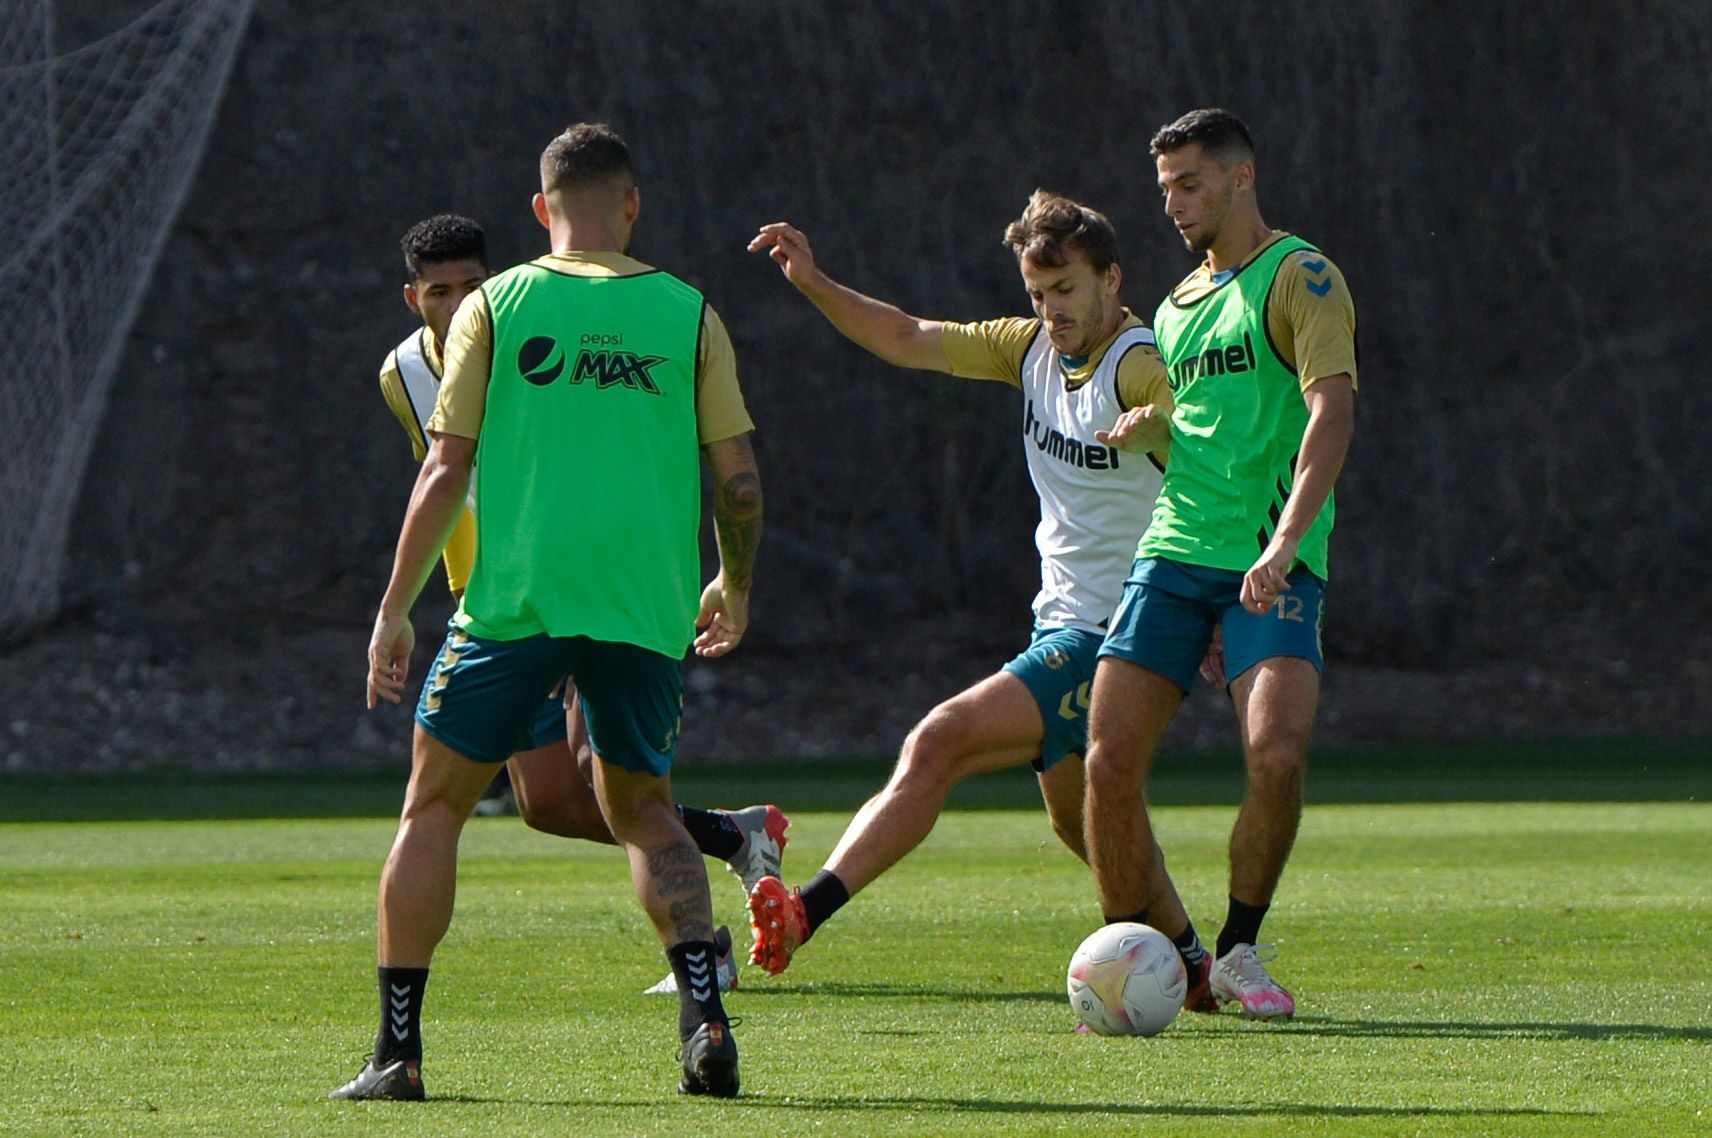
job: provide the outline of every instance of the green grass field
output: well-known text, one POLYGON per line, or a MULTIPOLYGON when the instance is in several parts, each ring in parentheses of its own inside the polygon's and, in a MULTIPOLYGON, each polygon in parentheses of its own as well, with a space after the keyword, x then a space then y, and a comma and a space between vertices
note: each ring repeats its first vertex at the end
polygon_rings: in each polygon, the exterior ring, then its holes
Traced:
MULTIPOLYGON (((1275 973, 1297 992, 1300 1014, 1291 1025, 1252 1025, 1236 1015, 1186 1016, 1151 1041, 1077 1036, 1063 992, 1063 965, 1098 916, 1086 870, 1054 843, 1023 774, 973 785, 923 848, 855 901, 775 980, 749 969, 727 1007, 741 1018, 745 1097, 727 1104, 676 1096, 675 1001, 639 994, 665 970, 614 850, 537 836, 512 819, 476 819, 465 836, 458 916, 436 963, 425 1017, 427 1104, 330 1104, 323 1096, 358 1067, 374 1034, 373 899, 398 781, 289 779, 0 783, 0 1135, 850 1135, 917 1134, 1667 1135, 1712 1133, 1712 760, 1697 747, 1539 748, 1504 751, 1418 749, 1327 757, 1310 779, 1310 811, 1266 935, 1280 944, 1275 973)), ((1159 827, 1184 896, 1209 939, 1223 913, 1223 852, 1236 786, 1229 759, 1171 761, 1160 775, 1159 827)), ((811 873, 884 768, 863 763, 818 780, 786 767, 684 774, 684 800, 736 805, 766 795, 794 813, 786 877, 811 873)), ((721 919, 740 923, 739 887, 723 872, 713 882, 721 919)))

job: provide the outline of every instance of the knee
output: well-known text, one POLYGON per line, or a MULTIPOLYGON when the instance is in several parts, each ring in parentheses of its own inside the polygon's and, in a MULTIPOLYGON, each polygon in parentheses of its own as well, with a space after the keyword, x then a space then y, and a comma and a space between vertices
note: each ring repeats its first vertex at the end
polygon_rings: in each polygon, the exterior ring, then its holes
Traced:
POLYGON ((891 780, 895 784, 931 784, 948 785, 956 781, 955 774, 958 760, 969 751, 971 744, 969 734, 957 716, 937 707, 910 731, 901 749, 897 767, 891 780))
POLYGON ((1306 741, 1292 736, 1272 735, 1257 738, 1250 743, 1246 757, 1248 780, 1251 787, 1279 792, 1299 792, 1305 778, 1306 756, 1306 741))
POLYGON ((1139 789, 1143 776, 1141 764, 1118 748, 1111 747, 1098 740, 1091 740, 1084 758, 1085 777, 1091 794, 1122 793, 1139 789))

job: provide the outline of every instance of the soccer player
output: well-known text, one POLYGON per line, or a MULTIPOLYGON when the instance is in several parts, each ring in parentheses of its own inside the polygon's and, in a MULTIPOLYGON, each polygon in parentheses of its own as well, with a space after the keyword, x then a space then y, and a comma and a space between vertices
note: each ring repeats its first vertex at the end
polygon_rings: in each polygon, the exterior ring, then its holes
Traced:
POLYGON ((608 126, 581 122, 566 129, 542 153, 534 213, 550 235, 552 253, 487 280, 457 311, 447 337, 444 378, 428 428, 433 440, 413 492, 369 648, 368 700, 401 700, 414 636, 407 614, 455 523, 476 465, 480 547, 458 614, 423 689, 417 715, 412 772, 398 831, 380 882, 378 944, 382 1021, 375 1055, 336 1098, 421 1098, 420 1012, 430 958, 451 921, 459 833, 493 770, 526 740, 541 702, 567 675, 573 678, 594 755, 594 789, 614 837, 629 856, 635 889, 661 940, 679 985, 682 1092, 730 1097, 739 1090, 738 1052, 714 977, 716 949, 705 866, 672 801, 669 774, 681 719, 683 653, 720 657, 736 647, 746 632, 752 571, 761 527, 761 489, 729 337, 701 295, 682 281, 625 255, 642 203, 628 147, 608 126), (720 571, 699 587, 700 453, 713 469, 720 571))
MULTIPOLYGON (((428 425, 440 389, 446 333, 460 304, 490 276, 484 229, 474 219, 444 213, 416 223, 400 240, 406 271, 404 302, 424 323, 388 354, 380 373, 381 392, 409 438, 418 463, 425 458, 429 445, 428 425)), ((515 770, 515 794, 522 816, 530 827, 552 834, 610 844, 614 841, 591 788, 593 755, 576 703, 551 696, 543 702, 531 733, 531 746, 514 754, 500 771, 515 770)), ((704 854, 724 860, 743 883, 745 894, 764 874, 778 874, 788 820, 774 805, 757 805, 734 811, 679 806, 682 821, 704 854)), ((476 535, 473 515, 466 502, 442 554, 451 594, 461 601, 475 555, 476 535)), ((723 991, 733 988, 739 979, 728 932, 723 926, 715 932, 721 948, 717 975, 723 991)), ((669 975, 649 992, 676 992, 675 977, 669 975)), ((475 812, 493 797, 491 788, 475 812)))
MULTIPOLYGON (((750 894, 754 962, 775 975, 787 967, 798 948, 845 903, 927 837, 953 785, 979 772, 1033 763, 1052 826, 1064 843, 1084 861, 1081 757, 1095 656, 1155 495, 1168 448, 1163 439, 1152 455, 1122 454, 1094 437, 1128 408, 1170 405, 1171 397, 1150 330, 1121 304, 1122 271, 1115 231, 1104 214, 1055 194, 1037 190, 1005 234, 1036 315, 960 324, 920 318, 835 282, 818 268, 806 236, 786 222, 763 226, 748 248, 768 252, 787 278, 849 339, 893 365, 1009 384, 1021 394, 1023 449, 1041 507, 1036 537, 1042 581, 1033 606, 1033 633, 1028 648, 994 674, 935 707, 907 736, 890 781, 857 813, 823 869, 795 894, 775 877, 764 878, 750 894)), ((1161 863, 1146 878, 1155 889, 1150 917, 1182 950, 1192 980, 1190 1007, 1205 1003, 1207 958, 1161 863)))
POLYGON ((1163 487, 1101 651, 1093 692, 1087 761, 1087 847, 1102 905, 1116 920, 1147 908, 1156 886, 1145 785, 1158 744, 1217 631, 1244 755, 1248 786, 1229 844, 1229 905, 1210 978, 1213 997, 1237 1002, 1251 1018, 1290 1018, 1295 1000, 1264 968, 1270 946, 1257 944, 1259 930, 1284 868, 1300 820, 1308 738, 1314 721, 1322 662, 1320 636, 1335 483, 1353 434, 1356 375, 1353 305, 1341 272, 1317 247, 1265 224, 1257 202, 1254 148, 1247 127, 1227 111, 1203 108, 1160 129, 1151 142, 1166 212, 1202 263, 1158 306, 1154 326, 1176 404, 1138 404, 1096 437, 1127 452, 1171 447, 1163 487))

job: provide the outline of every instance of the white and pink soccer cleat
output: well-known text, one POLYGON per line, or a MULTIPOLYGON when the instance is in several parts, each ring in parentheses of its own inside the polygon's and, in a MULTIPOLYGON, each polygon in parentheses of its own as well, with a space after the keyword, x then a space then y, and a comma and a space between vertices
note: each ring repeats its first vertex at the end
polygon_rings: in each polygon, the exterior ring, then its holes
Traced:
POLYGON ((1290 1019, 1295 1011, 1295 1002, 1291 994, 1270 976, 1263 965, 1276 955, 1271 944, 1256 946, 1238 944, 1228 953, 1213 963, 1209 979, 1211 994, 1218 999, 1237 1002, 1248 1017, 1261 1020, 1290 1019))

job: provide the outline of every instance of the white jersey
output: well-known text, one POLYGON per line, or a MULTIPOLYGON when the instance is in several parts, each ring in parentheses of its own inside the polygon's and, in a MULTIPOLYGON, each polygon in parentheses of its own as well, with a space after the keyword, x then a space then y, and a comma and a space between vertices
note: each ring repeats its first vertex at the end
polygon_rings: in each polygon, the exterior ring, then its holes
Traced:
POLYGON ((1074 389, 1067 389, 1059 357, 1043 326, 1025 355, 1021 371, 1024 412, 1023 435, 1029 472, 1040 501, 1041 519, 1036 531, 1042 583, 1032 608, 1040 625, 1103 631, 1119 600, 1141 534, 1147 526, 1161 483, 1161 472, 1147 453, 1121 451, 1095 441, 1094 430, 1109 429, 1124 409, 1115 388, 1119 365, 1127 351, 1156 344, 1151 330, 1141 326, 1125 329, 1115 338, 1091 377, 1074 389))
POLYGON ((430 334, 425 326, 406 338, 395 348, 395 358, 404 393, 416 418, 424 449, 427 444, 427 424, 435 408, 441 377, 434 371, 422 347, 422 337, 430 334))
MULTIPOLYGON (((435 409, 442 377, 434 369, 423 347, 423 337, 430 335, 430 331, 425 327, 409 336, 396 347, 394 357, 404 396, 416 418, 421 446, 425 452, 429 444, 428 423, 435 409)), ((476 474, 472 468, 465 504, 473 513, 476 499, 476 474)))

